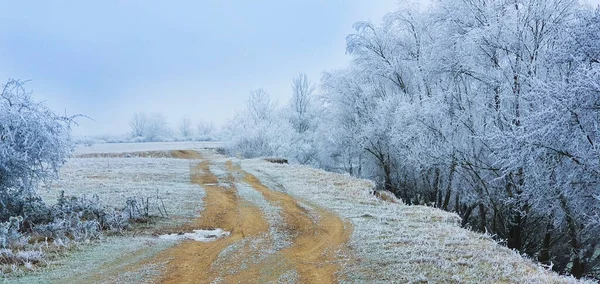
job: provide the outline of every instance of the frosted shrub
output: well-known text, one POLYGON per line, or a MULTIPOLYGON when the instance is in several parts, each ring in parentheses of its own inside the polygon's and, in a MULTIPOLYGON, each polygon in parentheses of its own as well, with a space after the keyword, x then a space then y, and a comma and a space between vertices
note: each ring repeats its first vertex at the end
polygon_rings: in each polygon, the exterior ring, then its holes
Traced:
POLYGON ((121 211, 105 207, 96 195, 89 199, 85 197, 66 197, 62 191, 57 203, 50 209, 52 221, 46 224, 36 226, 35 231, 40 235, 54 239, 72 239, 77 241, 88 240, 98 238, 102 235, 102 231, 106 230, 114 232, 119 232, 125 229, 129 228, 129 219, 126 213, 121 211))
POLYGON ((70 138, 70 126, 73 122, 73 117, 58 116, 42 104, 32 100, 30 94, 23 87, 23 83, 16 80, 11 80, 1 86, 0 101, 0 275, 21 273, 23 269, 30 270, 43 261, 44 255, 43 249, 63 249, 68 248, 77 241, 86 241, 101 237, 103 230, 119 232, 129 227, 129 218, 125 212, 105 207, 96 195, 91 198, 83 197, 66 197, 62 192, 56 205, 48 206, 37 193, 38 184, 57 178, 58 171, 72 151, 72 144, 70 138), (45 240, 44 246, 35 241, 45 240))
POLYGON ((23 218, 19 217, 10 217, 9 221, 0 223, 0 248, 8 248, 9 244, 17 242, 23 239, 23 235, 19 232, 23 218))
POLYGON ((71 117, 57 116, 44 105, 32 100, 30 94, 23 87, 22 81, 10 80, 2 87, 0 95, 0 221, 6 221, 12 216, 22 216, 26 222, 31 220, 36 214, 26 215, 24 210, 30 209, 28 204, 37 200, 36 185, 41 181, 56 177, 59 169, 64 163, 66 157, 73 151, 69 136, 70 126, 73 121, 71 117))
POLYGON ((44 261, 45 254, 41 251, 37 250, 20 251, 16 252, 10 249, 0 249, 0 275, 11 273, 11 274, 22 273, 22 266, 27 270, 34 270, 35 266, 34 265, 40 263, 44 261))
POLYGON ((19 266, 23 266, 29 270, 33 270, 33 265, 42 262, 44 257, 44 253, 38 250, 22 250, 28 244, 29 238, 21 233, 20 230, 22 226, 23 218, 19 217, 12 217, 6 222, 0 223, 0 275, 11 272, 11 273, 20 272, 19 266))

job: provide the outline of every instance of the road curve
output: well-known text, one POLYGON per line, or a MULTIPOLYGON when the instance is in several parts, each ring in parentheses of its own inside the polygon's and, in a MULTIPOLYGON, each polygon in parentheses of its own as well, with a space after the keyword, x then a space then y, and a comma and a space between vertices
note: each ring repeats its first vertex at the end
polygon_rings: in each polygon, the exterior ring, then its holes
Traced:
MULTIPOLYGON (((190 173, 190 182, 201 186, 206 192, 204 199, 204 207, 198 218, 182 227, 174 228, 170 232, 190 231, 194 229, 211 229, 220 228, 231 233, 230 235, 211 242, 183 241, 135 264, 120 267, 112 271, 111 276, 125 272, 131 272, 148 265, 157 265, 162 267, 161 274, 156 276, 152 282, 159 283, 337 283, 337 274, 344 262, 348 261, 346 250, 353 226, 333 213, 284 193, 267 187, 259 179, 228 160, 207 158, 195 151, 172 151, 171 157, 191 160, 190 173), (246 199, 237 187, 243 187, 246 192, 250 191, 259 196, 268 207, 277 209, 266 212, 265 206, 246 199)), ((97 274, 95 279, 108 279, 97 274)))

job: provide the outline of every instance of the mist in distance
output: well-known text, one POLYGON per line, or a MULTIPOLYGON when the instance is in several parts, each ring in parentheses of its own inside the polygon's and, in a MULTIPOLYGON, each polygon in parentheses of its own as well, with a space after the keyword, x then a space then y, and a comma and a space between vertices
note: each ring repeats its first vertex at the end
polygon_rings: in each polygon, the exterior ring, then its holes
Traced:
POLYGON ((54 111, 85 114, 95 120, 81 119, 74 131, 74 136, 95 135, 118 135, 130 131, 128 124, 135 112, 162 113, 174 129, 184 116, 195 122, 213 123, 218 127, 232 117, 236 109, 242 108, 250 90, 264 87, 274 99, 284 103, 291 95, 290 80, 301 71, 317 82, 323 70, 341 68, 349 61, 344 52, 346 35, 352 32, 352 23, 368 19, 379 22, 383 15, 395 8, 395 1, 312 1, 281 1, 181 1, 176 4, 158 1, 103 1, 99 3, 40 2, 30 6, 22 2, 7 2, 3 10, 13 12, 0 14, 0 62, 0 77, 28 80, 27 89, 34 91, 34 98, 45 101, 54 111))

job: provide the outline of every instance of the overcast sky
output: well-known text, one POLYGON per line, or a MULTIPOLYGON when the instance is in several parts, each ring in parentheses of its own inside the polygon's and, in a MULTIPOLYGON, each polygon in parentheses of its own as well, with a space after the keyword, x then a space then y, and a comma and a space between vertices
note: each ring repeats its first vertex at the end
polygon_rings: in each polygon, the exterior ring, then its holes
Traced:
POLYGON ((128 122, 135 111, 162 112, 174 127, 185 115, 196 121, 212 121, 219 126, 233 115, 234 111, 243 107, 246 98, 251 90, 262 87, 283 104, 291 95, 291 78, 304 71, 314 81, 318 81, 322 71, 339 68, 346 64, 345 36, 352 31, 352 25, 355 21, 372 19, 377 22, 387 12, 394 9, 396 0, 374 1, 359 0, 247 1, 143 1, 99 1, 23 1, 5 1, 0 14, 0 81, 10 78, 32 79, 27 85, 37 99, 43 100, 55 111, 86 114, 96 122, 82 120, 74 135, 120 134, 129 131, 128 122))
POLYGON ((290 80, 300 72, 306 72, 311 80, 318 82, 322 71, 342 68, 349 60, 345 53, 345 36, 353 31, 352 24, 357 21, 370 19, 378 23, 384 14, 394 9, 396 0, 327 0, 187 1, 104 0, 100 1, 4 1, 0 15, 0 81, 10 78, 33 80, 27 85, 37 99, 43 100, 54 110, 70 114, 79 113, 92 117, 95 121, 82 120, 74 135, 122 134, 129 130, 128 123, 134 112, 164 113, 173 127, 186 115, 195 121, 213 122, 219 126, 233 115, 234 111, 243 107, 246 98, 251 90, 263 87, 282 104, 291 96, 290 80))

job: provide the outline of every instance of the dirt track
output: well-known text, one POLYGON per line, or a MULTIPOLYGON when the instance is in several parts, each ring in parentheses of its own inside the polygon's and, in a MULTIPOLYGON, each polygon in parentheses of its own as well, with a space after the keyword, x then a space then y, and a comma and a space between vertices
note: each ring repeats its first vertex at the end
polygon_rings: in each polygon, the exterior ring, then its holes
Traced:
MULTIPOLYGON (((205 205, 198 219, 177 230, 208 229, 220 228, 231 233, 229 236, 210 242, 185 241, 160 252, 149 259, 111 271, 110 279, 123 272, 134 272, 144 265, 162 264, 161 275, 155 278, 153 282, 162 283, 279 283, 336 283, 338 272, 343 261, 349 261, 342 256, 352 229, 351 224, 344 221, 334 214, 316 206, 298 200, 289 195, 266 187, 254 176, 244 171, 230 161, 202 159, 199 153, 191 151, 175 151, 171 153, 173 157, 193 160, 190 170, 190 182, 200 185, 206 192, 205 205), (272 206, 278 208, 279 216, 282 222, 270 223, 263 208, 243 198, 239 193, 235 185, 242 185, 251 189, 258 193, 272 206), (275 244, 282 234, 288 242, 283 246, 275 244), (220 169, 218 175, 212 172, 212 168, 220 169)), ((97 274, 95 280, 108 279, 97 274)))
POLYGON ((152 151, 121 153, 106 150, 108 154, 71 160, 63 169, 63 179, 56 188, 70 191, 72 195, 97 193, 111 204, 123 204, 128 196, 160 193, 168 208, 169 216, 154 218, 154 222, 136 224, 133 230, 106 239, 64 258, 60 257, 46 270, 10 280, 20 283, 333 283, 337 281, 355 283, 422 282, 445 283, 581 283, 573 278, 561 277, 500 245, 489 236, 471 232, 460 227, 460 219, 457 215, 424 206, 408 206, 395 199, 385 202, 367 193, 373 186, 372 182, 304 167, 269 164, 263 161, 242 161, 226 158, 211 151, 152 151), (159 235, 167 233, 188 233, 195 229, 208 229, 221 228, 232 234, 211 242, 163 240, 159 235))

